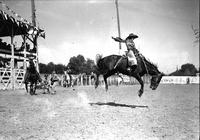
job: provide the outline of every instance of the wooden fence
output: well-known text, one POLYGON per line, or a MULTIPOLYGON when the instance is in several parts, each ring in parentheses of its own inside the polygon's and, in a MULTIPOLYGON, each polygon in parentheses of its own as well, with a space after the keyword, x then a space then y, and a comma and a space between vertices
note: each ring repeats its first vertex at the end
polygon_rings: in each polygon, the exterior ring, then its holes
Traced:
POLYGON ((0 68, 0 90, 14 89, 23 89, 24 87, 23 81, 24 77, 25 71, 24 69, 14 69, 13 71, 14 75, 13 73, 13 80, 12 77, 12 70, 9 68, 0 68))
MULTIPOLYGON (((108 78, 107 79, 108 85, 130 85, 139 84, 138 82, 135 78, 123 75, 117 76, 119 75, 114 75, 108 78)), ((91 75, 79 74, 81 75, 72 75, 73 79, 73 85, 78 86, 90 86, 95 84, 95 82, 94 77, 93 79, 91 75)), ((150 81, 150 77, 145 75, 146 76, 142 77, 145 84, 148 84, 150 81)), ((100 85, 104 85, 104 81, 102 76, 100 76, 99 79, 99 83, 100 85)), ((64 85, 62 84, 63 82, 62 77, 64 76, 60 75, 59 76, 61 80, 61 83, 59 84, 64 85)))
MULTIPOLYGON (((25 71, 24 69, 14 69, 13 84, 12 83, 12 73, 11 69, 5 68, 0 68, 0 90, 2 90, 13 89, 13 85, 14 85, 14 89, 24 89, 25 87, 23 83, 23 82, 25 71)), ((191 77, 181 76, 183 77, 164 76, 161 81, 161 84, 199 84, 199 76, 191 77)), ((108 83, 108 85, 130 85, 139 84, 138 82, 134 77, 130 77, 125 75, 113 75, 107 79, 108 83)), ((80 75, 72 75, 72 81, 74 86, 93 86, 95 83, 95 79, 90 75, 82 74, 78 74, 80 75)), ((142 77, 145 84, 149 84, 150 82, 150 76, 145 75, 145 76, 142 77)), ((104 85, 104 81, 102 76, 100 76, 99 79, 99 85, 104 85)), ((63 86, 63 75, 58 75, 60 78, 60 86, 63 86)), ((42 74, 41 76, 43 80, 44 78, 44 74, 42 74)))

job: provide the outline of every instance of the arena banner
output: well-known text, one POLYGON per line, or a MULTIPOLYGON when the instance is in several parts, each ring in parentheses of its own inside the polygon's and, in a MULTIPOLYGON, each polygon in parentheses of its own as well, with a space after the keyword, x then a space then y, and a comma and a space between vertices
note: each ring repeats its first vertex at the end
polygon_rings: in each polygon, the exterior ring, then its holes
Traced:
POLYGON ((197 76, 164 76, 161 81, 162 84, 199 84, 199 77, 197 76))

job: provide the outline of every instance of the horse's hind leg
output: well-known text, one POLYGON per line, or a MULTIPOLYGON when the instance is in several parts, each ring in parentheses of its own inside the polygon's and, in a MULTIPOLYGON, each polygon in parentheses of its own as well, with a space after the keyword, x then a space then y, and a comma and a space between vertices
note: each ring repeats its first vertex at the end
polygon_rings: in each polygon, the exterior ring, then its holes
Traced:
POLYGON ((25 83, 25 87, 28 94, 28 83, 25 83))
POLYGON ((143 93, 144 84, 142 78, 138 75, 134 77, 137 79, 141 86, 141 88, 140 88, 138 96, 141 97, 143 93))
POLYGON ((105 75, 103 75, 105 84, 105 88, 107 92, 108 88, 107 78, 114 74, 116 72, 110 72, 106 73, 105 75))
POLYGON ((107 78, 116 73, 116 71, 109 71, 111 72, 107 72, 104 76, 103 74, 105 85, 106 90, 107 92, 108 88, 107 78))
POLYGON ((106 75, 102 76, 104 77, 105 86, 106 92, 108 90, 108 86, 107 81, 108 76, 106 75))

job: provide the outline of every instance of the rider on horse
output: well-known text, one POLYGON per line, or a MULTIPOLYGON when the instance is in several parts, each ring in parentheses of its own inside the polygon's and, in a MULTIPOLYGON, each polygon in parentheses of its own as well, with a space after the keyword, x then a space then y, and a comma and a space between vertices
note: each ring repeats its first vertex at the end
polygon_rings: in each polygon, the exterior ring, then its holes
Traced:
POLYGON ((35 72, 38 80, 40 83, 42 80, 40 76, 40 75, 36 69, 34 65, 34 63, 32 59, 30 59, 29 62, 29 64, 30 62, 29 67, 28 66, 24 77, 24 82, 23 80, 24 83, 29 82, 27 80, 29 79, 31 72, 35 72))
POLYGON ((120 38, 120 37, 113 38, 115 37, 113 37, 111 38, 118 42, 125 43, 127 47, 127 51, 126 55, 128 58, 128 66, 127 70, 130 72, 134 71, 139 70, 139 67, 138 62, 139 64, 141 54, 139 52, 136 48, 135 46, 134 39, 138 38, 138 36, 132 33, 130 34, 129 34, 128 38, 127 36, 125 40, 120 38))
POLYGON ((52 94, 56 94, 56 86, 60 83, 58 83, 60 79, 54 70, 51 75, 50 81, 51 83, 51 85, 53 92, 52 94))

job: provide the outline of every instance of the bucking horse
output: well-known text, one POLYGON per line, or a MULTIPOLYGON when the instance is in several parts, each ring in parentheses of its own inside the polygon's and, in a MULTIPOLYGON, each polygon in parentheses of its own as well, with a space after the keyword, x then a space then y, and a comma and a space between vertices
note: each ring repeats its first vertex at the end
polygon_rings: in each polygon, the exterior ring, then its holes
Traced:
POLYGON ((27 68, 24 79, 25 87, 28 94, 29 90, 27 89, 30 89, 30 95, 36 95, 36 92, 35 94, 38 80, 40 83, 42 80, 40 77, 40 76, 36 69, 35 65, 33 61, 33 59, 29 59, 29 67, 27 67, 27 68))
POLYGON ((104 79, 106 91, 108 90, 107 78, 116 73, 120 73, 125 75, 135 77, 139 83, 140 83, 141 87, 138 92, 138 96, 141 97, 143 93, 144 89, 144 83, 141 77, 145 75, 145 74, 149 74, 151 77, 150 84, 150 88, 153 90, 155 90, 158 86, 164 74, 159 71, 157 66, 151 62, 147 60, 144 56, 140 57, 139 58, 138 65, 140 68, 139 70, 133 71, 129 71, 127 70, 128 64, 128 59, 126 56, 116 55, 111 55, 104 57, 100 56, 102 55, 97 54, 96 57, 96 62, 97 70, 96 75, 95 88, 97 88, 99 84, 99 76, 102 75, 104 79))

